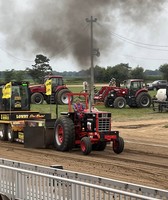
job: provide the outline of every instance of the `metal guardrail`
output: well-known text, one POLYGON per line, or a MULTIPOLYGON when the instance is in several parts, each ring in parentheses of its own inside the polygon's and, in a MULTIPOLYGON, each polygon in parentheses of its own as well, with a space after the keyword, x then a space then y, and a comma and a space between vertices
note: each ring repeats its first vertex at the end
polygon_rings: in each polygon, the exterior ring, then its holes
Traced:
POLYGON ((11 199, 25 199, 34 200, 38 199, 55 200, 59 199, 64 200, 113 200, 111 199, 117 200, 128 199, 126 200, 143 199, 149 200, 160 199, 164 200, 168 199, 168 191, 127 183, 105 178, 99 177, 58 169, 54 169, 50 167, 46 167, 12 161, 10 160, 0 159, 0 193, 4 193, 11 199))

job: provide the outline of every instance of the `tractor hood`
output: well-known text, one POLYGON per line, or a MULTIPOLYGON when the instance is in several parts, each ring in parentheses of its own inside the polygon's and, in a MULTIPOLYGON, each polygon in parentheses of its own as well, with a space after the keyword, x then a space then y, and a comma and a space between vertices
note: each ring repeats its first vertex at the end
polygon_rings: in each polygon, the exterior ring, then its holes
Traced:
POLYGON ((43 84, 38 84, 36 85, 30 85, 29 88, 32 94, 33 91, 33 93, 36 92, 45 92, 45 85, 43 84))

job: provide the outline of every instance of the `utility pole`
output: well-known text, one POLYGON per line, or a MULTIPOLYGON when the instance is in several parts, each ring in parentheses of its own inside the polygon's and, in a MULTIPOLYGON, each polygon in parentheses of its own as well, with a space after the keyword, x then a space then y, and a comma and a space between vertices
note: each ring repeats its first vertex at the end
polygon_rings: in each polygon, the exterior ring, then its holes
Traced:
POLYGON ((93 58, 93 54, 94 56, 93 51, 93 22, 96 22, 97 20, 97 18, 93 18, 92 15, 90 19, 86 18, 86 22, 89 22, 91 27, 91 34, 90 38, 91 36, 90 45, 90 49, 91 65, 91 73, 90 88, 90 98, 89 109, 91 112, 91 108, 94 101, 94 71, 93 58))

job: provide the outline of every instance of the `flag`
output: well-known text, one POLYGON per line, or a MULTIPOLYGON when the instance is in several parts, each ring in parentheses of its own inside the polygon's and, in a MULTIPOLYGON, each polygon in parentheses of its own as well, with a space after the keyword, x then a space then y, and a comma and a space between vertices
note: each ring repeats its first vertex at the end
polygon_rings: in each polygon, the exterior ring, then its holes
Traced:
POLYGON ((10 81, 9 83, 8 83, 3 87, 2 91, 3 95, 2 98, 7 98, 5 99, 11 98, 11 93, 12 85, 10 81))
POLYGON ((45 82, 46 90, 46 95, 51 95, 52 91, 51 87, 52 83, 52 80, 48 80, 45 82))

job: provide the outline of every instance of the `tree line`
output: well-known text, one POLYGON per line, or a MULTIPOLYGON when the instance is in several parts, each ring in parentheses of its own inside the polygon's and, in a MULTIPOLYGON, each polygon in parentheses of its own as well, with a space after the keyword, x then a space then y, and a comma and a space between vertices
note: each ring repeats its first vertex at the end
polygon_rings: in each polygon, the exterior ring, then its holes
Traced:
MULTIPOLYGON (((35 64, 23 71, 21 70, 16 70, 12 69, 12 70, 1 71, 0 74, 0 79, 1 83, 3 81, 8 82, 12 80, 21 81, 26 80, 30 80, 34 83, 43 83, 44 77, 44 76, 50 74, 57 75, 61 75, 65 78, 68 79, 83 79, 88 80, 90 77, 90 69, 78 71, 61 72, 53 71, 53 70, 49 63, 50 60, 45 56, 41 54, 37 55, 36 54, 35 63, 35 64)), ((98 66, 94 66, 94 81, 98 83, 105 83, 110 82, 111 78, 115 78, 117 83, 121 83, 123 81, 127 79, 134 78, 149 80, 149 77, 158 77, 163 79, 168 80, 168 64, 161 65, 158 70, 153 71, 151 70, 144 70, 144 68, 139 66, 133 68, 127 63, 121 63, 114 66, 109 66, 106 68, 98 66)))

